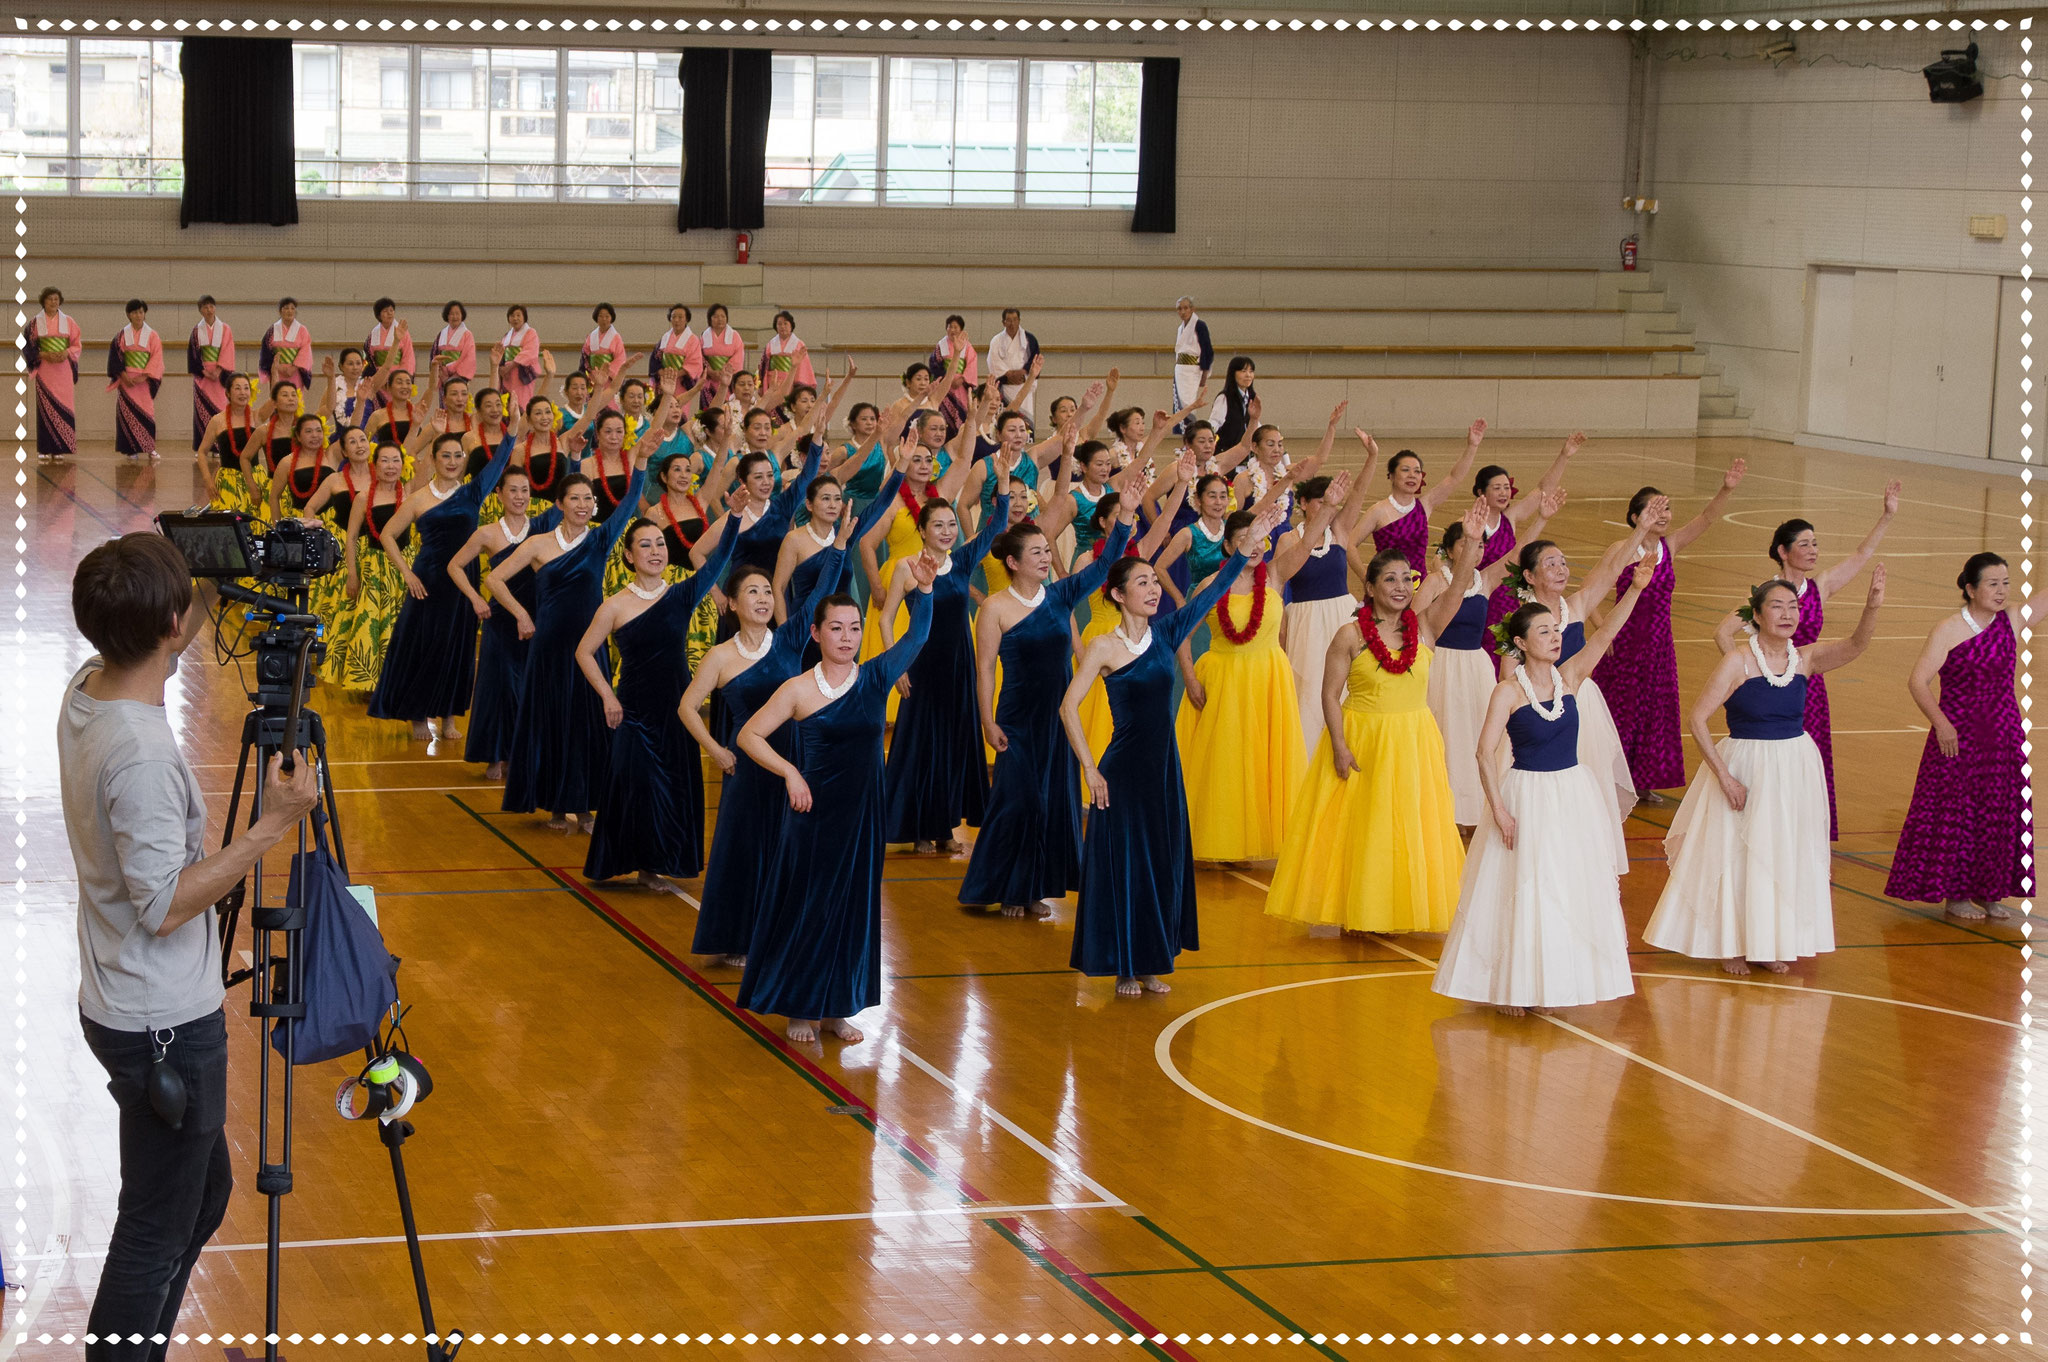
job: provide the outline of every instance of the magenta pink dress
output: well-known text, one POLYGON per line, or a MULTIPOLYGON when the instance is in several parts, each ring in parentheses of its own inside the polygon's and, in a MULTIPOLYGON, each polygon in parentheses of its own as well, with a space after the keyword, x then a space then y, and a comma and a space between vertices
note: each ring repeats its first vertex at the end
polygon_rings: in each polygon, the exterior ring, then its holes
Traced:
MULTIPOLYGON (((1489 595, 1485 632, 1481 636, 1482 645, 1489 657, 1497 659, 1497 648, 1491 631, 1493 625, 1511 615, 1522 603, 1515 590, 1504 577, 1489 595)), ((1518 545, 1513 523, 1503 514, 1498 528, 1486 538, 1479 566, 1481 572, 1509 555, 1518 545)))
MULTIPOLYGON (((1824 675, 1816 674, 1810 677, 1806 690, 1803 727, 1818 747, 1822 760, 1829 805, 1829 836, 1831 841, 1839 838, 1835 782, 1832 757, 1831 722, 1827 687, 1824 675)), ((1820 639, 1825 621, 1824 605, 1818 588, 1810 580, 1798 600, 1800 615, 1792 640, 1796 647, 1806 647, 1820 639)))
MULTIPOLYGON (((1671 620, 1671 605, 1675 587, 1675 562, 1666 542, 1660 539, 1657 550, 1660 559, 1633 611, 1593 673, 1608 703, 1628 762, 1632 782, 1638 791, 1676 788, 1685 784, 1676 653, 1671 620)), ((1616 578, 1616 600, 1627 593, 1641 562, 1626 566, 1616 578)))
POLYGON ((1372 532, 1376 552, 1400 551, 1413 569, 1427 571, 1429 528, 1427 512, 1418 497, 1405 514, 1372 532))
POLYGON ((2031 888, 2022 865, 2022 724, 2014 689, 2016 641, 2009 615, 2002 612, 1979 633, 1953 648, 1939 671, 1939 708, 1957 730, 1957 756, 1944 758, 1932 731, 1927 737, 1913 794, 1885 890, 1888 896, 1909 901, 1998 900, 2027 894, 2031 888))

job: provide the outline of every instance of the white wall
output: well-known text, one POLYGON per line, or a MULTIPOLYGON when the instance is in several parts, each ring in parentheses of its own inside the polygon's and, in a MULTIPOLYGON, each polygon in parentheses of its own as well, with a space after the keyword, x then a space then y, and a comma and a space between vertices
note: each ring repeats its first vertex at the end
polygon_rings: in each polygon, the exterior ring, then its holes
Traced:
MULTIPOLYGON (((1661 201, 1644 237, 1645 252, 1712 359, 1724 364, 1757 433, 1786 438, 1807 429, 1806 355, 1812 316, 1812 266, 1841 265, 1996 276, 2016 274, 2020 264, 2018 36, 1985 30, 1975 34, 1987 79, 1984 98, 1964 105, 1933 105, 1920 70, 1944 49, 1970 40, 1961 33, 1797 34, 1798 55, 1776 68, 1753 55, 1764 33, 1700 34, 1656 40, 1653 50, 1654 149, 1648 192, 1661 201), (2009 233, 2002 242, 1974 240, 1965 230, 1971 214, 2006 214, 2009 233)), ((1983 346, 1963 337, 1954 350, 1977 364, 1995 347, 1996 308, 1977 322, 1992 331, 1983 346)), ((1870 351, 1898 349, 1909 365, 1926 356, 1896 337, 1866 337, 1870 351)), ((1958 285, 1960 298, 1996 295, 1995 282, 1958 285)), ((1893 323, 1903 332, 1925 321, 1907 307, 1893 323)), ((1912 439, 1910 422, 1886 427, 1891 439, 1912 439)), ((2011 434, 2001 421, 1992 443, 2011 434)))

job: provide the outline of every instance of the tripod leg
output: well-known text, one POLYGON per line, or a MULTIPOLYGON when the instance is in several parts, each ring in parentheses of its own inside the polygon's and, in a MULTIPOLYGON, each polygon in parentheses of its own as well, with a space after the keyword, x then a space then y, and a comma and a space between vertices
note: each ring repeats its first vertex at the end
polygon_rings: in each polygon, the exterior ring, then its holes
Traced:
MULTIPOLYGON (((402 1155, 403 1142, 415 1131, 412 1123, 402 1120, 380 1123, 380 1137, 390 1152, 396 1195, 399 1205, 424 1332, 429 1338, 437 1335, 419 1238, 402 1155)), ((454 1342, 428 1342, 427 1347, 429 1362, 451 1362, 461 1343, 460 1334, 450 1335, 454 1342)))

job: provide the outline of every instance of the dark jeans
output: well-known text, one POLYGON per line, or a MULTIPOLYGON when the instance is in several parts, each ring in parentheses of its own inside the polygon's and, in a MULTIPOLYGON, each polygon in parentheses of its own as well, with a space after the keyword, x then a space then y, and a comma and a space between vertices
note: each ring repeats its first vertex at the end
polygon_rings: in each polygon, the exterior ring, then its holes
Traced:
POLYGON ((147 1032, 114 1031, 80 1016, 87 1043, 109 1075, 109 1088, 119 1108, 121 1183, 112 1238, 87 1328, 100 1339, 85 1350, 90 1362, 162 1362, 168 1344, 149 1342, 150 1335, 172 1336, 190 1274, 202 1248, 223 1220, 233 1183, 226 1134, 227 1035, 223 1010, 177 1027, 166 1056, 185 1081, 189 1100, 181 1131, 174 1131, 152 1111, 145 1086, 155 1049, 147 1032), (144 1342, 126 1341, 139 1333, 144 1342))

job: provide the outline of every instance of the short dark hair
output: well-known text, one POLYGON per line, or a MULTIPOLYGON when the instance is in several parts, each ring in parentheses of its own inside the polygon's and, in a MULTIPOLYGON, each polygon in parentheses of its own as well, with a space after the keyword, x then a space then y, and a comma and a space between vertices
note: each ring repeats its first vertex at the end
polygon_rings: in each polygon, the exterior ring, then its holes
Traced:
POLYGON ((507 306, 506 315, 508 323, 513 312, 519 313, 523 319, 530 317, 529 310, 523 303, 514 303, 507 306))
POLYGON ((856 610, 857 618, 861 607, 852 596, 844 593, 833 593, 821 600, 813 610, 812 625, 814 630, 820 627, 833 609, 842 607, 856 610))
POLYGON ((785 320, 789 322, 793 333, 795 328, 795 319, 793 313, 787 310, 779 310, 774 315, 773 321, 783 321, 785 320))
POLYGON ((949 314, 945 319, 945 323, 949 325, 956 324, 960 326, 964 331, 967 325, 963 316, 959 314, 949 314))
POLYGON ((911 381, 914 375, 919 372, 925 373, 927 377, 931 377, 931 370, 929 366, 920 360, 907 365, 903 372, 902 379, 903 384, 907 386, 911 381))
POLYGON ((1034 537, 1044 538, 1044 530, 1030 522, 1025 522, 1004 530, 997 536, 992 546, 991 555, 998 563, 1008 567, 1010 560, 1019 559, 1030 540, 1034 537))
POLYGON ((774 461, 770 455, 756 451, 744 455, 739 461, 737 469, 737 479, 743 483, 756 467, 763 466, 773 469, 774 461))
POLYGON ((352 354, 360 358, 367 358, 359 347, 351 346, 344 347, 339 353, 338 362, 344 362, 352 354))
POLYGON ((1021 310, 1013 305, 1002 309, 1000 316, 1004 319, 1014 315, 1021 321, 1021 310))
POLYGON ((373 316, 381 316, 382 312, 388 308, 395 311, 396 305, 394 300, 389 297, 380 297, 372 305, 373 316))
POLYGON ((175 636, 176 621, 192 604, 193 588, 188 565, 179 550, 160 533, 134 532, 104 543, 87 554, 77 567, 71 591, 75 624, 109 666, 131 666, 148 656, 165 638, 175 636))
POLYGON ((685 313, 685 324, 689 323, 692 319, 694 314, 688 305, 683 303, 672 303, 667 310, 667 314, 672 316, 673 312, 679 309, 685 313))
POLYGON ((460 300, 449 300, 441 310, 441 317, 445 324, 450 321, 450 312, 459 308, 463 313, 466 322, 467 308, 460 300))
POLYGON ((198 306, 217 305, 217 301, 212 294, 202 294, 197 301, 198 306))
POLYGON ((591 315, 593 321, 597 320, 598 314, 602 312, 610 312, 615 323, 617 318, 617 309, 611 304, 607 302, 600 302, 593 307, 591 315))
POLYGON ((288 295, 281 298, 276 306, 280 311, 286 306, 298 306, 298 300, 292 296, 288 295))
POLYGON ((138 298, 132 298, 125 304, 124 312, 131 313, 138 311, 148 312, 147 302, 138 298))

